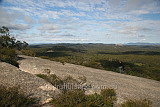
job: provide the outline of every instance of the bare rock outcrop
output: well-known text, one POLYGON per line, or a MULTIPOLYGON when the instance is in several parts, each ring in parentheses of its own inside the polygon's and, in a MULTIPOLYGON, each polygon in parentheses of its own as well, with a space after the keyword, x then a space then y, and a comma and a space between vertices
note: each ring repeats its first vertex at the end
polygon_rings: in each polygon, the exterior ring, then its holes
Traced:
POLYGON ((91 68, 78 65, 71 64, 67 63, 64 65, 61 63, 48 60, 35 57, 24 56, 20 56, 22 57, 22 60, 19 61, 20 65, 20 69, 24 71, 29 72, 33 74, 41 74, 39 73, 47 74, 46 69, 50 69, 49 70, 51 74, 55 74, 58 76, 63 77, 67 75, 69 75, 75 78, 77 78, 80 76, 85 76, 87 79, 87 83, 92 84, 93 87, 92 90, 88 91, 88 93, 92 93, 94 91, 98 91, 103 88, 113 88, 116 90, 118 99, 118 103, 121 103, 129 99, 147 99, 152 101, 153 103, 153 107, 160 107, 160 82, 158 81, 142 78, 134 76, 126 75, 108 71, 96 69, 91 68))
POLYGON ((15 67, 9 64, 2 62, 0 62, 0 85, 7 86, 7 87, 11 87, 15 86, 20 88, 20 91, 23 91, 25 94, 30 95, 39 99, 39 103, 42 104, 48 103, 48 102, 52 97, 57 96, 60 92, 60 91, 49 83, 44 80, 40 78, 35 75, 22 71, 15 67))

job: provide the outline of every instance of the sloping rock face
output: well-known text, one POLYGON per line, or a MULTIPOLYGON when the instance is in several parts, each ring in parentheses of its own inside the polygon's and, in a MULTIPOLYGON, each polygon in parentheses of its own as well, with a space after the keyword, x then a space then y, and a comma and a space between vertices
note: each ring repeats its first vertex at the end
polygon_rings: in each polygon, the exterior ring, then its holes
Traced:
POLYGON ((143 78, 127 75, 121 74, 113 72, 95 69, 91 68, 67 63, 64 65, 62 63, 51 61, 48 60, 35 57, 24 56, 20 56, 22 57, 22 60, 19 61, 21 70, 35 74, 41 74, 39 73, 47 74, 46 69, 49 70, 51 74, 55 74, 58 76, 63 77, 69 75, 73 77, 77 78, 80 76, 85 76, 87 79, 87 83, 89 83, 93 85, 92 90, 97 92, 104 88, 113 88, 116 90, 118 99, 118 103, 121 103, 128 99, 147 99, 152 101, 154 107, 160 107, 160 82, 158 81, 143 78))
POLYGON ((32 74, 25 72, 24 72, 13 66, 9 64, 2 62, 0 62, 0 85, 6 86, 9 87, 15 86, 20 88, 20 92, 21 90, 26 93, 24 94, 30 95, 39 99, 39 103, 42 104, 44 104, 48 102, 51 97, 56 96, 60 93, 60 91, 49 83, 42 79, 32 74))

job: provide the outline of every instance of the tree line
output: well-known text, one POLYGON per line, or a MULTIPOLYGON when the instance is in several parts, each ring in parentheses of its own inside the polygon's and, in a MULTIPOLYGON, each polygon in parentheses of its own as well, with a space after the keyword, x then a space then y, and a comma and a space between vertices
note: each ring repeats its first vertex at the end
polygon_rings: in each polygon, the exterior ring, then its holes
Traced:
POLYGON ((0 39, 0 48, 14 48, 20 50, 26 48, 28 45, 28 43, 24 41, 22 42, 18 40, 17 40, 13 37, 10 36, 9 29, 7 27, 3 26, 4 27, 0 28, 0 34, 1 32, 0 39))
POLYGON ((18 40, 15 39, 17 38, 12 37, 9 32, 9 28, 8 28, 4 26, 3 25, 0 29, 0 61, 6 62, 16 66, 18 67, 19 64, 17 63, 18 57, 16 52, 17 50, 21 50, 27 48, 28 44, 28 43, 24 41, 22 42, 18 40))

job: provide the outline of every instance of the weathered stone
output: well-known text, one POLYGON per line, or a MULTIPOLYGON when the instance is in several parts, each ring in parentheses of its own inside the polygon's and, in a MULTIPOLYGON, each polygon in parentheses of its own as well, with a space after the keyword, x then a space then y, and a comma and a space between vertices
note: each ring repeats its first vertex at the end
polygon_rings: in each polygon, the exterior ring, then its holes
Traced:
POLYGON ((52 71, 49 73, 54 74, 58 75, 56 76, 63 77, 69 75, 77 79, 81 76, 85 76, 87 78, 87 82, 88 84, 92 84, 92 90, 96 92, 97 92, 104 88, 112 88, 116 90, 117 95, 118 103, 122 103, 122 102, 127 100, 128 99, 147 99, 152 101, 154 107, 160 107, 160 82, 158 81, 142 78, 134 76, 126 75, 118 73, 103 70, 95 69, 78 65, 70 64, 66 63, 65 65, 60 64, 62 63, 47 60, 45 59, 37 58, 26 56, 20 56, 24 58, 18 62, 20 62, 20 69, 27 72, 35 74, 45 73, 42 71, 45 69, 49 69, 52 71), (36 69, 33 69, 33 67, 36 67, 36 69))
POLYGON ((49 83, 44 80, 40 78, 35 75, 22 71, 15 67, 9 64, 2 62, 0 62, 0 85, 6 86, 7 87, 11 87, 15 86, 20 88, 20 91, 22 91, 27 95, 31 95, 32 97, 36 97, 38 99, 40 104, 43 104, 49 101, 50 98, 50 101, 52 97, 57 96, 60 92, 59 90, 49 83))

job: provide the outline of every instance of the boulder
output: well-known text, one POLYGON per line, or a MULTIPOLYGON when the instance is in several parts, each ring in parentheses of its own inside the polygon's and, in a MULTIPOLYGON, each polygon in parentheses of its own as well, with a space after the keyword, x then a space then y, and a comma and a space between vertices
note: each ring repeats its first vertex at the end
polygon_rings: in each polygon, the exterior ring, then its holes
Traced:
POLYGON ((24 92, 24 94, 29 95, 33 96, 31 97, 37 97, 35 98, 39 99, 39 103, 43 105, 49 101, 50 101, 52 97, 56 97, 59 93, 60 95, 60 90, 55 87, 46 81, 40 78, 35 75, 19 70, 18 68, 9 64, 2 62, 0 62, 0 85, 2 85, 8 87, 12 87, 14 86, 19 87, 20 91, 24 92))

